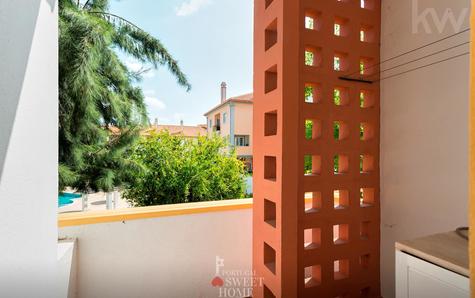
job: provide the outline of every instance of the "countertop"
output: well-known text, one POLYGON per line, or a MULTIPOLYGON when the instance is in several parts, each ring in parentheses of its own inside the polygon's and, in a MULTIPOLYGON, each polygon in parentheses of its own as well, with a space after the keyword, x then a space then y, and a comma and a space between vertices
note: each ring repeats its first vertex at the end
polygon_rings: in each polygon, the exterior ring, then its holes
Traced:
POLYGON ((461 237, 454 232, 448 232, 428 236, 411 240, 401 241, 396 243, 396 249, 414 256, 464 276, 469 277, 469 265, 468 244, 468 240, 461 237))

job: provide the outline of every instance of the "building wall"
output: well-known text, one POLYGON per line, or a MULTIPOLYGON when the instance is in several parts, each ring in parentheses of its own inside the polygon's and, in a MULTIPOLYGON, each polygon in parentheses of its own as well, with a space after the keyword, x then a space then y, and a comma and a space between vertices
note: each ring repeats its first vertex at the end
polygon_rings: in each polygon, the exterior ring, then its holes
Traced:
POLYGON ((230 134, 230 109, 228 104, 222 106, 206 116, 208 120, 208 127, 207 125, 208 136, 212 136, 215 132, 214 132, 213 128, 216 124, 215 119, 215 115, 219 114, 220 115, 221 123, 221 130, 220 135, 223 137, 228 137, 230 134), (223 113, 227 113, 227 118, 225 123, 223 123, 223 113), (209 127, 209 120, 212 120, 212 127, 209 127))
POLYGON ((221 120, 221 136, 230 138, 232 137, 231 126, 232 116, 231 109, 235 110, 234 111, 234 132, 233 136, 240 135, 250 135, 250 141, 249 139, 250 147, 236 147, 236 151, 239 156, 252 156, 252 128, 253 124, 252 113, 252 104, 248 104, 236 102, 232 102, 225 105, 207 115, 208 123, 208 135, 211 136, 214 132, 212 127, 209 127, 209 119, 213 119, 213 126, 215 125, 214 118, 216 114, 220 114, 221 120), (223 123, 223 113, 227 113, 226 123, 223 123))
MULTIPOLYGON (((86 225, 61 228, 59 233, 61 237, 77 238, 77 264, 78 268, 77 289, 79 298, 99 297, 103 298, 156 297, 180 298, 185 297, 237 297, 234 291, 245 291, 244 278, 235 279, 242 284, 235 286, 224 286, 230 291, 220 296, 219 289, 212 286, 211 282, 216 275, 216 256, 225 262, 218 275, 227 281, 225 273, 233 270, 247 278, 251 269, 252 244, 251 209, 235 210, 136 220, 129 221, 86 225)), ((250 296, 248 293, 238 297, 250 296)))
POLYGON ((221 135, 227 137, 231 136, 230 135, 231 129, 231 120, 230 109, 229 105, 226 105, 220 109, 221 117, 221 135), (226 122, 223 122, 223 113, 226 113, 226 122))
POLYGON ((252 156, 252 143, 253 129, 252 131, 253 125, 253 104, 235 103, 235 130, 234 135, 249 135, 250 139, 249 140, 249 147, 237 147, 237 154, 243 156, 252 156))
MULTIPOLYGON (((457 227, 467 225, 468 179, 468 122, 469 56, 459 58, 382 81, 381 138, 381 270, 382 296, 386 298, 394 297, 394 241, 412 238, 438 232, 453 230, 457 227)), ((451 9, 457 19, 463 20, 459 30, 469 27, 469 15, 463 15, 463 9, 469 8, 470 0, 447 1, 443 0, 431 0, 407 1, 391 0, 382 2, 382 60, 386 59, 457 32, 449 21, 440 33, 431 15, 426 14, 427 26, 433 33, 426 32, 423 23, 419 23, 418 33, 413 33, 413 4, 419 4, 416 16, 424 13, 426 8, 435 8, 438 19, 442 19, 445 9, 451 9)), ((383 69, 468 41, 469 34, 462 34, 456 37, 383 65, 383 69)), ((468 51, 468 47, 465 46, 431 57, 384 74, 383 77, 416 67, 425 65, 468 51)))
POLYGON ((16 1, 0 1, 0 170, 0 297, 57 297, 58 280, 56 276, 57 254, 57 130, 58 80, 57 59, 57 0, 20 0, 16 1))

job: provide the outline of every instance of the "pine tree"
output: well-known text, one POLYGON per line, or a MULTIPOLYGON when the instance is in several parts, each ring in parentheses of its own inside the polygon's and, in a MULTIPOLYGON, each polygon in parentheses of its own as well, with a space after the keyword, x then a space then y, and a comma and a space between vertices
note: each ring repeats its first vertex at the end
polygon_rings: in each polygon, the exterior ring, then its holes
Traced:
POLYGON ((191 86, 179 66, 160 41, 125 19, 110 13, 108 9, 109 0, 59 0, 59 170, 59 188, 63 189, 68 185, 80 191, 109 191, 129 180, 130 175, 141 168, 127 158, 128 152, 139 136, 139 129, 148 122, 143 92, 136 84, 141 78, 143 71, 136 72, 130 71, 116 53, 119 51, 151 67, 166 66, 177 79, 178 84, 189 90, 191 86))

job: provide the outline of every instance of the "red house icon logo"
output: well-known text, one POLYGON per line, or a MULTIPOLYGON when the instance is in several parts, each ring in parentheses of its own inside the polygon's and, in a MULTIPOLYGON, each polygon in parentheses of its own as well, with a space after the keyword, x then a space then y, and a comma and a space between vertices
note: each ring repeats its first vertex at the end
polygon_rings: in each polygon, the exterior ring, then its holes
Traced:
POLYGON ((211 285, 214 287, 222 287, 224 285, 224 281, 219 277, 217 276, 211 281, 211 285))

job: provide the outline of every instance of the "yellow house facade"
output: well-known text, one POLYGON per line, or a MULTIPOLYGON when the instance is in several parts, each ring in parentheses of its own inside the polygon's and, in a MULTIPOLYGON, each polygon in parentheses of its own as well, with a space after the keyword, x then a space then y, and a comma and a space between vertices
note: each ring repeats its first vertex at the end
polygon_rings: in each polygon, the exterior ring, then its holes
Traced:
POLYGON ((252 155, 253 150, 252 143, 252 139, 253 99, 253 93, 227 98, 226 95, 227 87, 224 81, 221 85, 221 99, 219 104, 204 114, 207 121, 207 130, 208 136, 216 134, 226 138, 230 141, 230 146, 235 148, 239 158, 245 162, 248 170, 252 171, 253 160, 252 155))

